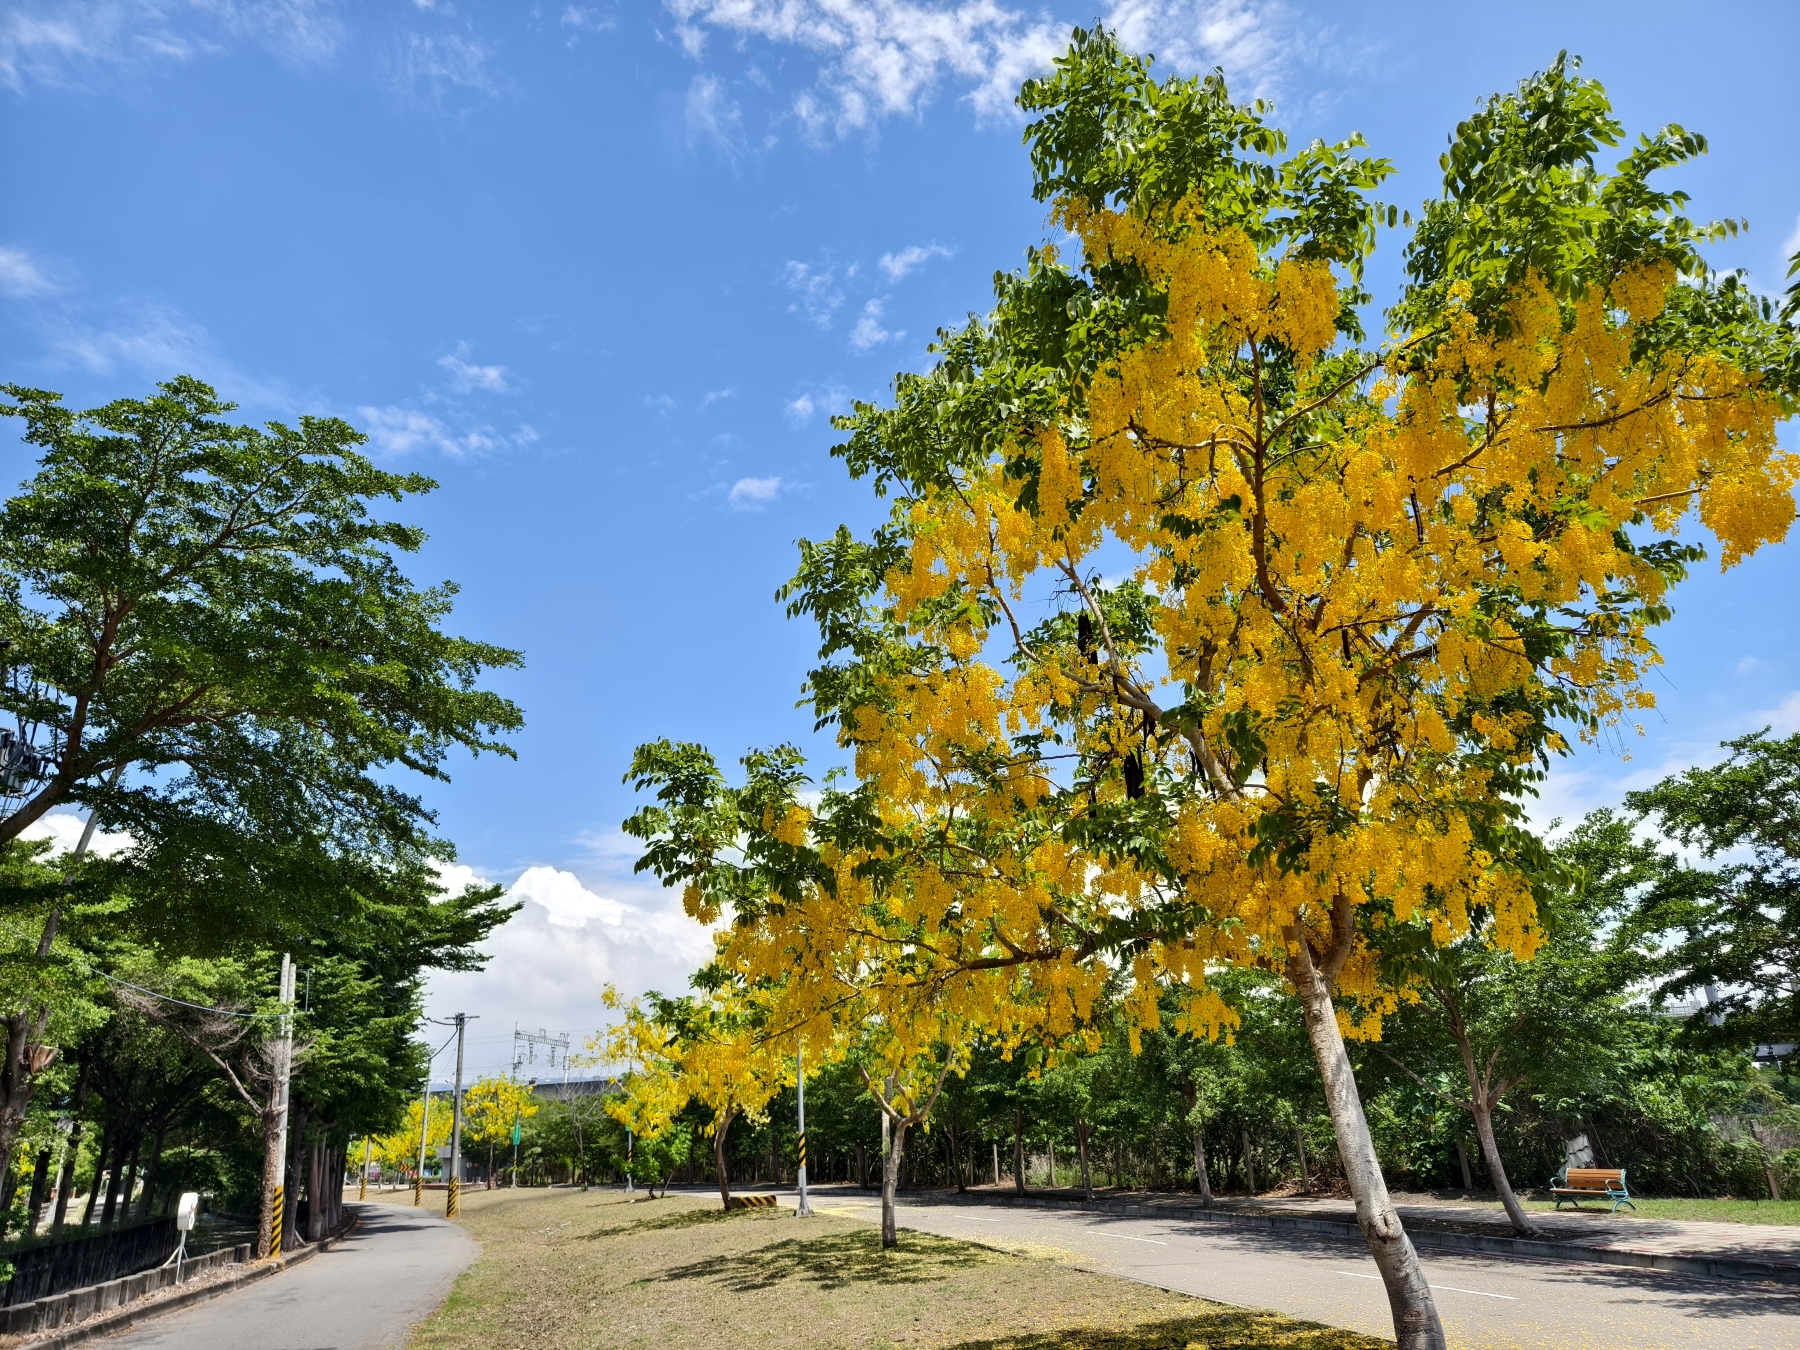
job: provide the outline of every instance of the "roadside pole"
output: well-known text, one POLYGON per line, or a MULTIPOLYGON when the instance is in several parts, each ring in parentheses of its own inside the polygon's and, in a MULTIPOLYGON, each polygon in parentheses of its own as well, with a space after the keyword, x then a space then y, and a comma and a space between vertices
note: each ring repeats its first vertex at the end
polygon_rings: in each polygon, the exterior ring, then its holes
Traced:
POLYGON ((421 1207, 424 1169, 428 1144, 430 1102, 431 1104, 430 1077, 430 1066, 428 1062, 425 1086, 423 1096, 421 1130, 418 1167, 415 1174, 413 1207, 421 1207))
POLYGON ((797 1174, 798 1188, 798 1201, 796 1217, 809 1217, 814 1214, 808 1202, 807 1181, 807 1155, 804 1099, 803 1040, 797 1048, 798 1162, 797 1174))
POLYGON ((453 1093, 453 1116, 450 1161, 450 1175, 448 1180, 446 1217, 454 1219, 459 1213, 461 1157, 462 1103, 461 1093, 464 1057, 464 1036, 467 1017, 459 1012, 455 1017, 457 1040, 457 1059, 453 1093))
POLYGON ((361 1173, 359 1185, 359 1201, 364 1201, 366 1197, 372 1154, 372 1137, 365 1135, 365 1158, 361 1173))
POLYGON ((278 1074, 277 1103, 279 1116, 276 1178, 272 1198, 270 1257, 280 1257, 282 1249, 289 1124, 289 1106, 292 1052, 292 1006, 294 1001, 296 969, 289 954, 283 954, 280 981, 280 1000, 282 1005, 277 1070, 278 1074))

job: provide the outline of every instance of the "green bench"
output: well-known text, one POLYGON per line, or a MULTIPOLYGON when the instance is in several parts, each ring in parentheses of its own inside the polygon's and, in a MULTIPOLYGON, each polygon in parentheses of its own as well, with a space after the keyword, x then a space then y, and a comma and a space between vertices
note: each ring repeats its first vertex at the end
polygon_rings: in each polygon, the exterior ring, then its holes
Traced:
POLYGON ((1611 1212, 1615 1212, 1622 1204, 1636 1210, 1627 1189, 1624 1169, 1610 1169, 1565 1167, 1550 1183, 1556 1211, 1566 1202, 1580 1208, 1583 1199, 1611 1203, 1611 1212))

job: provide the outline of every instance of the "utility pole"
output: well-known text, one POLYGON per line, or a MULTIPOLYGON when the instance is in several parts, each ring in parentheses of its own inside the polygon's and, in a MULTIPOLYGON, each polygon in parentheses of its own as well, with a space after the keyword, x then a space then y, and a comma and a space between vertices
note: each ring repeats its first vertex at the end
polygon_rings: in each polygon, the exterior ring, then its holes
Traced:
POLYGON ((276 1069, 278 1074, 277 1103, 279 1118, 275 1184, 273 1188, 269 1256, 279 1258, 282 1248, 289 1123, 289 1104, 292 1052, 292 1007, 294 999, 296 970, 289 954, 283 953, 279 992, 282 1007, 276 1069))
POLYGON ((455 1017, 457 1041, 457 1056, 453 1095, 453 1114, 449 1176, 447 1194, 446 1218, 454 1219, 458 1215, 460 1194, 462 1107, 461 1091, 464 1060, 464 1039, 467 1016, 459 1012, 455 1017))
POLYGON ((804 1101, 804 1079, 803 1040, 797 1049, 798 1165, 797 1171, 798 1193, 797 1217, 809 1217, 814 1214, 808 1203, 806 1164, 807 1160, 806 1133, 804 1101))

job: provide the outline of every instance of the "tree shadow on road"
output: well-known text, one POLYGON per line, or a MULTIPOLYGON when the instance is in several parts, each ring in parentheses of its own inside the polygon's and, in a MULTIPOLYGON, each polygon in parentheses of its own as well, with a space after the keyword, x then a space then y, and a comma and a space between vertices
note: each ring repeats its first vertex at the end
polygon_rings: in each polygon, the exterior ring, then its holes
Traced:
POLYGON ((960 1342, 943 1350, 1197 1350, 1350 1350, 1393 1350, 1392 1343, 1350 1331, 1245 1310, 1222 1308, 1196 1316, 1140 1324, 1129 1328, 1078 1327, 960 1342))
POLYGON ((857 1231, 788 1239, 747 1252, 709 1259, 665 1270, 656 1280, 713 1280, 736 1293, 764 1290, 794 1279, 824 1290, 837 1290, 856 1284, 912 1285, 942 1282, 953 1269, 980 1266, 996 1259, 993 1254, 953 1241, 910 1232, 901 1248, 883 1251, 877 1233, 857 1231))

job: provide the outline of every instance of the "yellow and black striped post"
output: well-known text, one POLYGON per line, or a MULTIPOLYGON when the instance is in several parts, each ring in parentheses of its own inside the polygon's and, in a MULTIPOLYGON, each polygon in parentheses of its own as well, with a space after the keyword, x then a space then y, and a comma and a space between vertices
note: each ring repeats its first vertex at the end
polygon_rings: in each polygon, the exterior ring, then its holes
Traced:
POLYGON ((278 1258, 282 1252, 283 1221, 285 1205, 284 1186, 277 1185, 274 1191, 271 1219, 271 1233, 269 1253, 270 1258, 278 1258))
POLYGON ((797 1193, 796 1217, 810 1217, 813 1213, 808 1201, 804 1083, 804 1059, 803 1042, 797 1045, 796 1058, 798 1163, 796 1175, 797 1193))
POLYGON ((415 1179, 413 1185, 413 1203, 414 1207, 419 1207, 422 1203, 422 1193, 423 1181, 421 1175, 415 1175, 415 1179))
POLYGON ((807 1161, 806 1134, 802 1131, 798 1137, 798 1165, 800 1169, 805 1169, 807 1161))
POLYGON ((446 1217, 453 1219, 457 1217, 459 1209, 460 1187, 460 1179, 452 1174, 448 1183, 447 1196, 446 1217))

